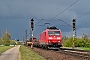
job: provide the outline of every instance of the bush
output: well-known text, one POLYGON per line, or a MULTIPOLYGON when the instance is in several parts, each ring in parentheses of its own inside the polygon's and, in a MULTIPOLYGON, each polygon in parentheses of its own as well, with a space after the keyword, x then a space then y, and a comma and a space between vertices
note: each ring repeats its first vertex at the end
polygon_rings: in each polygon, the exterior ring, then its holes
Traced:
POLYGON ((90 41, 89 41, 87 42, 86 43, 86 47, 90 47, 90 41))
POLYGON ((11 45, 7 43, 6 45, 5 43, 5 46, 9 46, 11 45))
MULTIPOLYGON (((77 47, 90 47, 90 40, 85 40, 82 38, 75 38, 74 41, 74 46, 77 47)), ((62 44, 66 47, 72 47, 73 43, 73 38, 71 36, 69 39, 65 40, 64 44, 62 44)))
POLYGON ((63 45, 66 47, 72 47, 72 38, 70 38, 66 40, 63 45))
POLYGON ((80 39, 76 39, 75 42, 75 47, 84 47, 85 43, 84 45, 84 40, 80 39))

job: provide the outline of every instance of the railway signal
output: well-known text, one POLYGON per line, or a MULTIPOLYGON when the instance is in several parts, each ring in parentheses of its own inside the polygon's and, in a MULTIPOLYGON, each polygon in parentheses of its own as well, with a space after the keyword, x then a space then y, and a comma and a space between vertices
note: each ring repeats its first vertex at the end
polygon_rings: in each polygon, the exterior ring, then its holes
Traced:
POLYGON ((33 17, 31 20, 31 24, 32 36, 33 38, 33 32, 34 26, 34 22, 33 17))
POLYGON ((76 19, 73 19, 72 22, 73 22, 72 25, 73 31, 76 30, 76 19))
POLYGON ((34 25, 34 21, 32 17, 31 22, 31 28, 33 31, 34 25))

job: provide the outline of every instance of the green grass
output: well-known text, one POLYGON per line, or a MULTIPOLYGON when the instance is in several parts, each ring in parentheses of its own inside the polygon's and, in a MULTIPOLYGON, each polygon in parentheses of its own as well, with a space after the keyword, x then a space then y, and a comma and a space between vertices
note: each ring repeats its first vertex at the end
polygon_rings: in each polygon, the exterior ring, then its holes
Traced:
POLYGON ((20 49, 21 55, 21 59, 24 60, 44 60, 44 58, 37 53, 35 52, 31 49, 24 46, 21 46, 20 49))
POLYGON ((13 47, 11 46, 0 46, 0 54, 13 47))
MULTIPOLYGON (((84 47, 75 47, 75 49, 85 50, 90 51, 90 50, 89 46, 88 48, 84 47)), ((72 50, 72 47, 68 47, 66 48, 71 48, 72 50)))
POLYGON ((90 48, 88 48, 82 47, 81 49, 90 51, 90 48))

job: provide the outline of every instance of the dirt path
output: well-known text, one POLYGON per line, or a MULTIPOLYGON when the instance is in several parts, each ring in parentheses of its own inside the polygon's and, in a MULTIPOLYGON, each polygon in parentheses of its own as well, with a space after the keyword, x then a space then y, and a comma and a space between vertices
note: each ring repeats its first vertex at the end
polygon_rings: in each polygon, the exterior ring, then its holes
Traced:
POLYGON ((0 55, 0 60, 18 60, 19 56, 19 51, 20 45, 18 46, 16 46, 8 50, 0 55))

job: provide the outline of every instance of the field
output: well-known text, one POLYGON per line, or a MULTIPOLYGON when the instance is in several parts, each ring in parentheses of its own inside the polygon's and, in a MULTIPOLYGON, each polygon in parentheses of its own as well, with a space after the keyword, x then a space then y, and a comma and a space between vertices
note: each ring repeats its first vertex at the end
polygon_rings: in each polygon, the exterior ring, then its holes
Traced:
POLYGON ((0 54, 13 47, 11 46, 0 46, 0 54))
POLYGON ((20 49, 21 55, 21 59, 24 60, 44 60, 44 58, 37 53, 35 52, 30 48, 24 47, 26 46, 21 46, 20 49))

